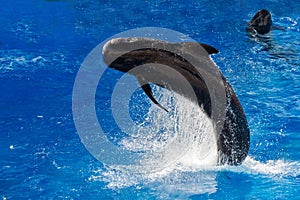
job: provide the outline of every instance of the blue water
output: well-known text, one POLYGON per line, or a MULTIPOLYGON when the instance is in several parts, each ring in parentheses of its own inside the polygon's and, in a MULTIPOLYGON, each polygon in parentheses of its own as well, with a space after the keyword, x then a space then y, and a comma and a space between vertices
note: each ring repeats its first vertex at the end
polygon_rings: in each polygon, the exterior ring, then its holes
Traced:
MULTIPOLYGON (((14 1, 1 1, 0 14, 0 159, 0 198, 9 199, 204 199, 298 199, 300 191, 300 135, 300 12, 300 2, 291 0, 245 1, 171 1, 162 0, 148 1, 127 1, 123 0, 101 1, 91 0, 77 1, 67 0, 63 1, 18 0, 14 1), (234 88, 244 108, 251 131, 251 145, 248 158, 240 167, 224 166, 186 170, 173 168, 167 173, 144 177, 134 177, 104 165, 90 154, 81 142, 74 124, 72 112, 72 91, 76 75, 84 59, 93 48, 109 37, 122 31, 146 26, 169 28, 183 33, 200 42, 207 43, 217 48, 220 53, 211 57, 234 88), (245 26, 258 9, 266 8, 271 11, 274 24, 284 27, 285 31, 275 30, 262 39, 248 37, 245 33, 245 26)), ((97 104, 100 111, 109 110, 111 92, 116 79, 121 74, 112 70, 106 72, 103 85, 107 92, 97 95, 97 104)), ((101 116, 101 121, 108 130, 112 124, 111 118, 101 116)), ((142 115, 152 102, 139 101, 142 115)))

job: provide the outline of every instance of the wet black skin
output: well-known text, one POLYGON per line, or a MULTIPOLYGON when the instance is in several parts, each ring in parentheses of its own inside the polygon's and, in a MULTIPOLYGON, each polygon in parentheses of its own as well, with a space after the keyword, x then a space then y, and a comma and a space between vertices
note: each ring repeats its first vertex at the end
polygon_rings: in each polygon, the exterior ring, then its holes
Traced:
POLYGON ((263 9, 261 10, 260 10, 256 13, 248 24, 247 23, 246 31, 250 33, 254 33, 265 34, 270 32, 272 28, 272 21, 271 14, 268 10, 264 9, 263 9))
MULTIPOLYGON (((120 38, 116 40, 111 45, 108 41, 103 50, 102 54, 104 62, 109 66, 107 67, 126 73, 131 73, 128 71, 137 66, 149 63, 158 63, 172 67, 186 79, 192 87, 196 95, 199 107, 200 105, 206 114, 211 118, 211 100, 209 91, 202 75, 197 69, 178 54, 161 49, 151 48, 144 48, 138 49, 128 52, 122 53, 122 47, 124 47, 129 40, 120 38), (116 52, 119 52, 117 59, 111 59, 116 52)), ((239 101, 231 86, 222 74, 221 78, 225 87, 225 94, 227 98, 227 103, 226 118, 220 134, 216 134, 218 151, 218 164, 223 164, 238 165, 242 163, 247 156, 250 144, 250 132, 245 114, 239 101)), ((160 82, 155 82, 153 83, 159 86, 174 91, 187 98, 189 98, 189 94, 182 90, 176 84, 178 83, 166 74, 160 73, 156 71, 152 71, 159 76, 160 82)), ((139 74, 133 74, 138 80, 148 97, 157 105, 161 108, 167 111, 156 101, 152 95, 151 87, 149 85, 150 80, 145 76, 141 78, 139 74)), ((199 57, 205 60, 210 58, 208 54, 217 53, 219 51, 209 45, 201 44, 203 48, 207 51, 207 56, 199 57)), ((193 48, 193 43, 178 43, 178 48, 193 48)), ((146 38, 140 38, 138 39, 144 43, 149 47, 153 41, 146 38)), ((166 45, 171 44, 162 41, 158 41, 166 45)), ((217 80, 214 84, 221 84, 217 80)))

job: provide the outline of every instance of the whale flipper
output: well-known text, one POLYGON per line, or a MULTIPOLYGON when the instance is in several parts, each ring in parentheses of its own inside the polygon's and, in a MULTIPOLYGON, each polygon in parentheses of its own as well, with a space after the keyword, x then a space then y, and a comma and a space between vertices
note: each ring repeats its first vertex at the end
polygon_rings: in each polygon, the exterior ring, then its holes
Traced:
POLYGON ((159 107, 167 112, 170 112, 160 104, 158 102, 154 97, 152 91, 150 84, 146 82, 143 78, 144 77, 138 76, 137 75, 137 79, 138 81, 141 86, 141 87, 145 93, 151 100, 151 101, 159 107))

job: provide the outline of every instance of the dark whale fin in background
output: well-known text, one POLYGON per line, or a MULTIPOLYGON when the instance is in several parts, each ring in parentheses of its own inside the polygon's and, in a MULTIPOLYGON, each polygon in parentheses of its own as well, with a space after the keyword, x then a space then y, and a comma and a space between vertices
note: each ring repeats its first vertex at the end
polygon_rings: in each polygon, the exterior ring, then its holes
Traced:
POLYGON ((141 86, 141 87, 145 93, 151 100, 151 101, 159 107, 167 112, 169 111, 160 104, 158 102, 154 97, 152 91, 150 84, 146 82, 143 78, 144 77, 138 76, 137 75, 137 79, 139 83, 141 86))

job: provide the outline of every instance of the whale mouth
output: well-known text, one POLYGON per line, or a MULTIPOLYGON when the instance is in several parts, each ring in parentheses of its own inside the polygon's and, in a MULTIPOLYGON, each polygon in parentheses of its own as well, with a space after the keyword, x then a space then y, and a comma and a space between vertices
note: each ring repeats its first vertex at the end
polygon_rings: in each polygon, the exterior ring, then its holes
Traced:
MULTIPOLYGON (((143 49, 143 45, 146 49, 148 43, 141 41, 140 38, 114 38, 105 43, 102 49, 102 55, 104 63, 108 64, 108 67, 114 69, 121 71, 126 73, 128 71, 137 65, 143 57, 142 54, 137 54, 137 55, 133 57, 133 56, 121 59, 119 58, 121 57, 125 54, 127 54, 137 50, 136 47, 139 46, 139 49, 143 49)), ((155 43, 156 40, 149 38, 147 38, 147 42, 151 41, 155 43)))

